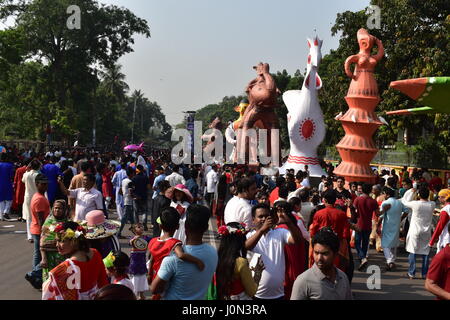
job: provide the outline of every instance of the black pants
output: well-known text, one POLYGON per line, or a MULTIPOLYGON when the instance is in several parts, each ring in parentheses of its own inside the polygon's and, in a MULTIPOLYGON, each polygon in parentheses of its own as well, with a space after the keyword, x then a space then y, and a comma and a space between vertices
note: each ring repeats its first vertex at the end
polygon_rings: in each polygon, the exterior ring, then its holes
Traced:
POLYGON ((349 265, 345 273, 346 273, 348 279, 350 284, 352 283, 352 279, 354 274, 354 263, 353 256, 351 248, 350 243, 348 243, 349 259, 349 265))
POLYGON ((121 236, 123 229, 128 221, 129 222, 132 224, 134 224, 135 223, 133 211, 133 206, 131 205, 125 205, 124 208, 124 212, 121 221, 121 225, 118 234, 118 236, 121 236))
POLYGON ((136 223, 140 221, 139 217, 140 215, 144 215, 144 223, 148 222, 147 221, 147 210, 148 212, 147 203, 147 199, 138 199, 134 201, 134 207, 135 219, 136 223))
POLYGON ((206 193, 205 199, 207 204, 210 209, 211 209, 212 205, 212 201, 214 197, 214 193, 206 193))

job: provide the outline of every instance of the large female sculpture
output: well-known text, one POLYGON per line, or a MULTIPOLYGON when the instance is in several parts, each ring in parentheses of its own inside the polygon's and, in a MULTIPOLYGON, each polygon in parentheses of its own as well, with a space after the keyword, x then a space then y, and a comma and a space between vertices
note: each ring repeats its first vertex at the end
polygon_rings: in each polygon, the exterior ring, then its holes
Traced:
POLYGON ((325 125, 322 112, 318 100, 318 92, 322 87, 322 81, 318 73, 318 68, 322 58, 321 53, 322 41, 316 36, 314 40, 308 39, 309 53, 307 63, 307 73, 301 90, 294 90, 286 91, 283 95, 283 99, 288 110, 288 129, 290 141, 290 154, 288 160, 280 170, 280 174, 284 174, 286 169, 293 169, 297 172, 299 170, 305 170, 305 164, 309 167, 310 176, 316 177, 320 177, 325 174, 320 165, 317 155, 317 148, 322 142, 325 136, 325 125))
POLYGON ((238 162, 241 163, 247 162, 245 158, 249 155, 249 164, 257 164, 257 144, 251 143, 247 146, 247 130, 255 128, 264 129, 268 129, 267 150, 267 156, 271 157, 274 150, 271 150, 271 129, 279 129, 279 123, 273 108, 277 107, 277 96, 280 92, 277 88, 274 80, 269 71, 269 65, 266 63, 260 63, 254 68, 257 73, 257 78, 251 81, 247 86, 246 91, 248 95, 249 105, 245 111, 242 122, 239 128, 237 136, 237 146, 238 162))
POLYGON ((360 29, 357 34, 360 51, 357 55, 350 56, 345 63, 345 72, 352 79, 346 99, 349 109, 346 114, 338 119, 343 125, 346 134, 336 147, 341 155, 343 162, 333 171, 336 175, 345 177, 348 182, 357 181, 375 183, 375 177, 369 164, 378 151, 372 139, 373 135, 377 129, 382 124, 374 111, 376 106, 380 101, 378 87, 373 74, 376 65, 384 57, 384 49, 381 41, 368 33, 366 29, 360 29), (372 56, 371 51, 375 43, 378 48, 378 53, 372 56), (356 64, 354 72, 351 72, 350 67, 352 63, 356 64))

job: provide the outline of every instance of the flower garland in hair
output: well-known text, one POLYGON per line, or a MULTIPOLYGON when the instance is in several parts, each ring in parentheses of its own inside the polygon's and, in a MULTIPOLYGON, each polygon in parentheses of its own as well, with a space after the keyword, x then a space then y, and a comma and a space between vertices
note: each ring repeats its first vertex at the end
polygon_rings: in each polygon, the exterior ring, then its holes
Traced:
POLYGON ((246 233, 246 224, 244 223, 240 223, 240 226, 236 228, 237 227, 232 227, 224 225, 218 228, 218 231, 219 235, 223 236, 227 236, 231 234, 235 234, 242 235, 246 233))
POLYGON ((59 223, 56 227, 52 226, 49 231, 55 232, 60 240, 61 241, 63 241, 67 239, 76 239, 80 237, 81 235, 85 235, 86 231, 82 226, 78 226, 75 231, 70 228, 64 230, 64 225, 63 223, 59 223))

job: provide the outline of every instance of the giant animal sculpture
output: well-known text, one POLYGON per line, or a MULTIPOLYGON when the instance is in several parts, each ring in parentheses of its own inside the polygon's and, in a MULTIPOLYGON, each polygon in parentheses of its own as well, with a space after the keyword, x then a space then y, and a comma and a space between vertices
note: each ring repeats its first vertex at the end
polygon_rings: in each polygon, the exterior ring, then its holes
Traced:
POLYGON ((239 118, 235 121, 231 123, 230 123, 225 132, 225 137, 228 143, 234 146, 232 152, 227 160, 233 163, 237 162, 237 158, 236 145, 237 141, 236 137, 236 133, 243 119, 244 114, 249 104, 248 100, 247 99, 243 99, 238 106, 237 106, 233 109, 240 114, 239 118))
POLYGON ((245 111, 242 122, 239 127, 237 138, 237 145, 238 163, 247 163, 253 165, 258 164, 257 159, 257 153, 258 149, 257 145, 247 143, 247 131, 250 129, 267 129, 267 151, 266 156, 272 157, 271 140, 271 129, 279 129, 279 122, 274 110, 277 106, 277 97, 280 92, 276 86, 275 82, 269 71, 269 65, 266 63, 260 63, 254 67, 257 73, 257 78, 251 81, 247 86, 246 91, 248 95, 249 105, 245 111), (249 157, 248 162, 246 157, 249 157))
MULTIPOLYGON (((207 134, 202 135, 202 140, 204 140, 208 139, 208 141, 204 149, 203 149, 205 153, 211 154, 213 151, 215 147, 215 143, 216 136, 214 132, 213 133, 206 135, 207 134)), ((216 117, 209 126, 209 129, 215 129, 221 131, 223 127, 223 123, 219 117, 216 117)), ((222 161, 218 157, 218 155, 214 154, 211 155, 214 157, 214 162, 218 163, 222 161)))
POLYGON ((301 90, 294 90, 286 91, 283 95, 283 99, 288 110, 287 118, 288 122, 288 130, 290 142, 290 154, 287 161, 280 170, 280 174, 284 174, 287 169, 294 169, 296 172, 300 170, 304 171, 307 164, 309 168, 310 176, 319 177, 325 174, 320 165, 317 155, 317 148, 322 142, 325 136, 325 124, 323 118, 323 114, 318 101, 318 92, 322 87, 322 81, 318 73, 318 67, 321 61, 321 51, 322 41, 317 36, 312 40, 308 38, 309 53, 307 63, 307 73, 301 90))
POLYGON ((428 113, 443 113, 450 114, 450 77, 427 77, 425 78, 410 79, 391 82, 390 87, 400 91, 416 101, 424 107, 422 107, 386 112, 387 115, 406 115, 428 113))
POLYGON ((360 29, 357 34, 360 51, 357 55, 353 55, 348 58, 345 63, 345 72, 352 80, 346 97, 346 101, 349 106, 349 110, 339 119, 342 123, 346 134, 336 147, 341 155, 342 163, 333 171, 336 175, 345 177, 347 182, 353 182, 358 181, 370 183, 375 183, 375 177, 369 164, 378 151, 373 141, 372 137, 375 132, 382 123, 374 111, 380 100, 377 83, 374 77, 374 70, 376 65, 384 57, 384 49, 381 41, 368 33, 366 29, 360 29), (378 50, 377 55, 371 55, 371 50, 376 43, 378 50), (354 72, 351 72, 350 67, 354 62, 356 65, 354 72))

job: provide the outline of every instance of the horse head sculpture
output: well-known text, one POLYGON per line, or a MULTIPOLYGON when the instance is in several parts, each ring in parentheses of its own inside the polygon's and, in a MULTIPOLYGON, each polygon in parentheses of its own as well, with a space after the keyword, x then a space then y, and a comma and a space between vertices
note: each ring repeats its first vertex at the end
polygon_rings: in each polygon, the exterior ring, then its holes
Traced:
POLYGON ((318 74, 318 70, 322 57, 321 51, 322 41, 317 36, 313 39, 307 39, 309 50, 307 61, 307 72, 303 83, 302 90, 294 90, 286 91, 283 95, 283 99, 288 110, 288 130, 290 141, 290 154, 288 160, 280 170, 282 174, 286 169, 303 170, 305 165, 309 166, 310 175, 320 177, 323 173, 317 157, 317 148, 323 140, 325 135, 325 125, 318 98, 318 92, 322 87, 322 80, 318 74))

